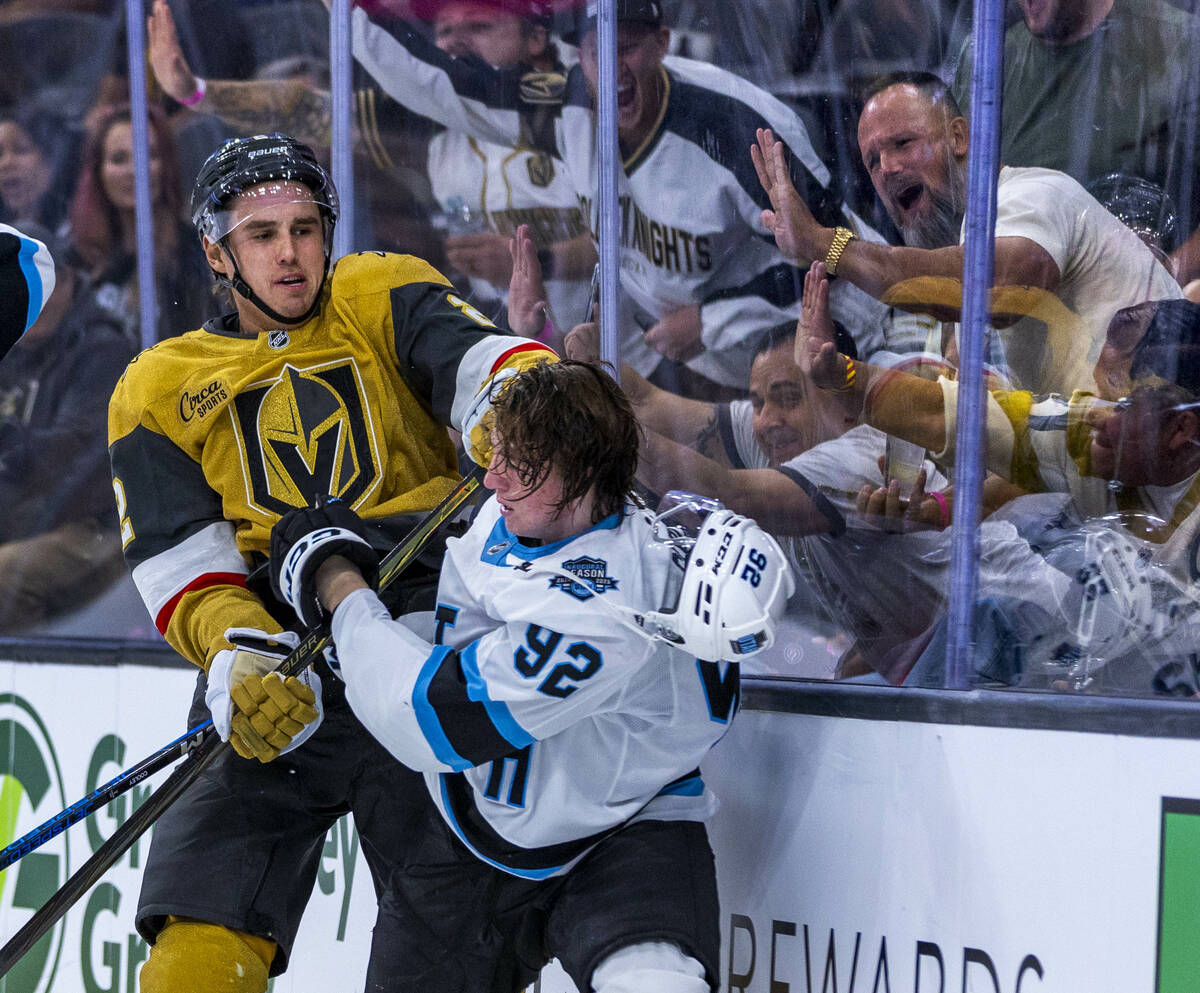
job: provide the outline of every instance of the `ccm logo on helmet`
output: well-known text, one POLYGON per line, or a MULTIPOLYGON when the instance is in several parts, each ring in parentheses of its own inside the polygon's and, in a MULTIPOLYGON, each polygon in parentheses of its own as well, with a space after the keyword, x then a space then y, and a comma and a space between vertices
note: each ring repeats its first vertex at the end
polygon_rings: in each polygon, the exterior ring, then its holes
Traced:
POLYGON ((723 561, 727 554, 733 538, 733 532, 727 532, 724 536, 721 544, 714 555, 714 559, 711 571, 714 576, 719 576, 723 561))

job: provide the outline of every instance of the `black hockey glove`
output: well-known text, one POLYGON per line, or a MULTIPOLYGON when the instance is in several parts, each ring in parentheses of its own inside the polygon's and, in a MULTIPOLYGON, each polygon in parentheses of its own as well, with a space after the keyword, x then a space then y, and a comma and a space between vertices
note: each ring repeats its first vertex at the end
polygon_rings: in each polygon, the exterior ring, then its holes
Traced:
POLYGON ((310 628, 325 620, 326 612, 318 600, 315 579, 319 566, 332 556, 340 555, 351 561, 362 573, 367 583, 373 587, 377 582, 379 555, 370 544, 361 520, 347 505, 334 501, 319 503, 316 507, 292 510, 277 522, 271 532, 270 551, 270 576, 273 590, 278 597, 292 607, 303 625, 310 628))

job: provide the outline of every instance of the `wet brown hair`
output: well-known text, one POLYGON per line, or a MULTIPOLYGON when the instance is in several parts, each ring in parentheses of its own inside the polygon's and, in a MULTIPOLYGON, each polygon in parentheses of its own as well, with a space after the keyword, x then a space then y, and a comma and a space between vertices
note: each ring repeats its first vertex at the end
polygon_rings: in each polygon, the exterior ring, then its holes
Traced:
POLYGON ((515 472, 522 485, 531 491, 543 484, 552 471, 557 470, 563 482, 562 499, 555 505, 561 510, 595 490, 593 524, 620 510, 634 486, 641 429, 629 401, 614 380, 597 365, 563 359, 558 362, 544 361, 499 385, 493 403, 494 429, 499 440, 499 457, 515 472))

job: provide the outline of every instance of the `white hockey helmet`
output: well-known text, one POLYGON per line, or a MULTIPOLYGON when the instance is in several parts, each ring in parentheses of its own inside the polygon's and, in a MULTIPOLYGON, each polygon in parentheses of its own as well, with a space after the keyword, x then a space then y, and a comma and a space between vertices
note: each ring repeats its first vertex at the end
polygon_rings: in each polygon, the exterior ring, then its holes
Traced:
POLYGON ((646 614, 637 620, 648 631, 706 660, 738 660, 768 648, 774 641, 774 627, 796 585, 780 545, 753 521, 723 507, 708 514, 687 557, 676 605, 646 614))

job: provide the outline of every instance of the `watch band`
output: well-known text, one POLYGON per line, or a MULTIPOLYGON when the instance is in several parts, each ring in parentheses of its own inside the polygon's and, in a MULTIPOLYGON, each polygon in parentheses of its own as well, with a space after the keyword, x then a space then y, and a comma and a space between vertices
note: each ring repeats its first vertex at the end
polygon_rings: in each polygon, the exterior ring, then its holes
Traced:
POLYGON ((833 239, 824 261, 827 276, 836 276, 837 267, 848 243, 855 238, 854 233, 847 228, 839 226, 835 228, 833 239))

